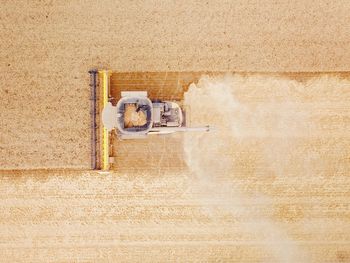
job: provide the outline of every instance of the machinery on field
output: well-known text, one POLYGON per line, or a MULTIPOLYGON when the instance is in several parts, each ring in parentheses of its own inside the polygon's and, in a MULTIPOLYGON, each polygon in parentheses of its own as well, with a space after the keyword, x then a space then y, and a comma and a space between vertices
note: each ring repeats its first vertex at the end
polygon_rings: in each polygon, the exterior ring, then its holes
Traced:
POLYGON ((121 92, 121 98, 114 107, 111 102, 107 103, 102 112, 102 121, 105 128, 109 131, 116 129, 118 136, 122 139, 135 139, 144 138, 148 135, 159 134, 169 134, 177 132, 194 131, 209 131, 209 126, 197 127, 186 127, 186 119, 185 112, 176 101, 165 101, 157 100, 151 101, 147 96, 147 91, 128 91, 126 92, 121 92))
MULTIPOLYGON (((112 167, 115 162, 115 137, 122 140, 129 139, 141 139, 151 135, 161 134, 169 134, 177 132, 198 131, 209 131, 209 126, 197 127, 189 127, 189 122, 188 109, 182 105, 182 99, 183 89, 179 87, 180 79, 178 73, 172 73, 173 75, 165 84, 164 80, 158 82, 159 73, 120 73, 109 70, 100 70, 94 69, 89 71, 90 76, 91 98, 91 165, 92 169, 107 171, 112 167), (161 98, 176 98, 159 100, 157 94, 162 94, 161 98), (149 98, 149 93, 152 93, 152 99, 149 98)), ((165 75, 165 80, 168 73, 160 73, 165 75)))

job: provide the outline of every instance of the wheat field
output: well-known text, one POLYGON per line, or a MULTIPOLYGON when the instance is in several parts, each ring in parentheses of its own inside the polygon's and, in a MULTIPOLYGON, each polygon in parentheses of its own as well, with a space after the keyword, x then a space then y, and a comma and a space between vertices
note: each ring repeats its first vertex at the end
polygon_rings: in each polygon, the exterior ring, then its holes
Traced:
POLYGON ((347 1, 201 1, 1 1, 0 16, 0 98, 0 262, 350 262, 350 144, 350 77, 347 73, 350 69, 349 41, 350 5, 347 1), (102 174, 90 170, 90 91, 87 71, 92 68, 108 68, 118 72, 161 71, 219 71, 232 73, 215 77, 202 76, 198 82, 190 84, 184 98, 191 107, 192 124, 212 124, 217 129, 205 134, 179 134, 169 137, 151 138, 146 142, 123 142, 119 144, 122 153, 113 172, 102 174))

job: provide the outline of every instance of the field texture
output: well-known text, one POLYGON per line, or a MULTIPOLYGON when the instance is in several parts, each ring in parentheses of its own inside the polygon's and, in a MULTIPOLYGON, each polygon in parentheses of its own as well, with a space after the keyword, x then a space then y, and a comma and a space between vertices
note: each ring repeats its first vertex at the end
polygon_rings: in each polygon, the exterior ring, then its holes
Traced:
POLYGON ((1 133, 0 164, 3 169, 34 168, 89 168, 90 138, 89 92, 87 71, 93 67, 108 68, 119 71, 280 71, 341 71, 350 69, 350 53, 346 52, 350 41, 350 3, 346 1, 331 2, 327 1, 283 1, 278 3, 269 0, 257 1, 89 1, 21 1, 17 2, 2 0, 0 12, 1 37, 0 42, 1 133))
POLYGON ((189 262, 350 262, 350 77, 347 73, 288 74, 284 72, 307 72, 350 71, 350 53, 346 52, 350 43, 350 3, 346 1, 284 1, 136 1, 2 1, 0 11, 0 121, 0 260, 6 262, 158 262, 172 261, 189 262), (146 142, 116 142, 117 160, 114 173, 102 174, 86 170, 90 165, 90 111, 88 70, 93 67, 108 68, 119 71, 194 71, 271 72, 262 74, 245 73, 212 77, 204 76, 189 88, 183 99, 191 108, 191 124, 211 124, 216 128, 213 132, 202 134, 180 134, 168 137, 152 138, 146 142))

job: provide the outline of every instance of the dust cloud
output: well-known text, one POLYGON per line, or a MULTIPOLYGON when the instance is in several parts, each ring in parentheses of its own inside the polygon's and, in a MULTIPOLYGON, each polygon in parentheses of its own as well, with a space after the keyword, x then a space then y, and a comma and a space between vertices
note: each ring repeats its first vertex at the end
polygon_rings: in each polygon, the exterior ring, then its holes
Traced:
POLYGON ((271 196, 265 195, 264 191, 254 186, 257 182, 267 187, 274 182, 275 178, 283 178, 288 175, 283 172, 288 168, 288 156, 295 152, 295 145, 298 137, 309 136, 313 129, 308 111, 304 109, 297 94, 304 88, 304 84, 293 80, 255 75, 251 76, 227 75, 218 77, 203 76, 197 84, 191 84, 188 91, 185 95, 185 104, 190 106, 190 121, 192 126, 208 124, 215 128, 209 133, 186 133, 184 147, 186 162, 191 171, 193 188, 197 188, 201 194, 200 198, 204 213, 215 221, 215 210, 220 209, 231 216, 240 229, 255 237, 248 241, 253 241, 267 251, 279 262, 307 262, 307 255, 298 244, 274 219, 272 214, 264 211, 273 211, 273 201, 271 196), (216 203, 215 209, 211 206, 207 203, 216 203), (252 209, 259 204, 260 209, 252 209))

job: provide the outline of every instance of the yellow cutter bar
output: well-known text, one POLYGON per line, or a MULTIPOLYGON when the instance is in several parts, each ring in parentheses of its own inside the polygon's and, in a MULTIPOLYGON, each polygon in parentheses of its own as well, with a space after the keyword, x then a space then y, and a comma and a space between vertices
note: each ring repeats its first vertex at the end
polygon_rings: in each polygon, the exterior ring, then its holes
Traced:
MULTIPOLYGON (((101 165, 102 170, 108 170, 109 168, 109 133, 106 128, 102 126, 102 144, 101 142, 102 148, 102 158, 101 165)), ((110 71, 106 70, 100 70, 99 73, 101 82, 102 90, 102 109, 107 105, 109 96, 109 87, 110 75, 110 71)))

